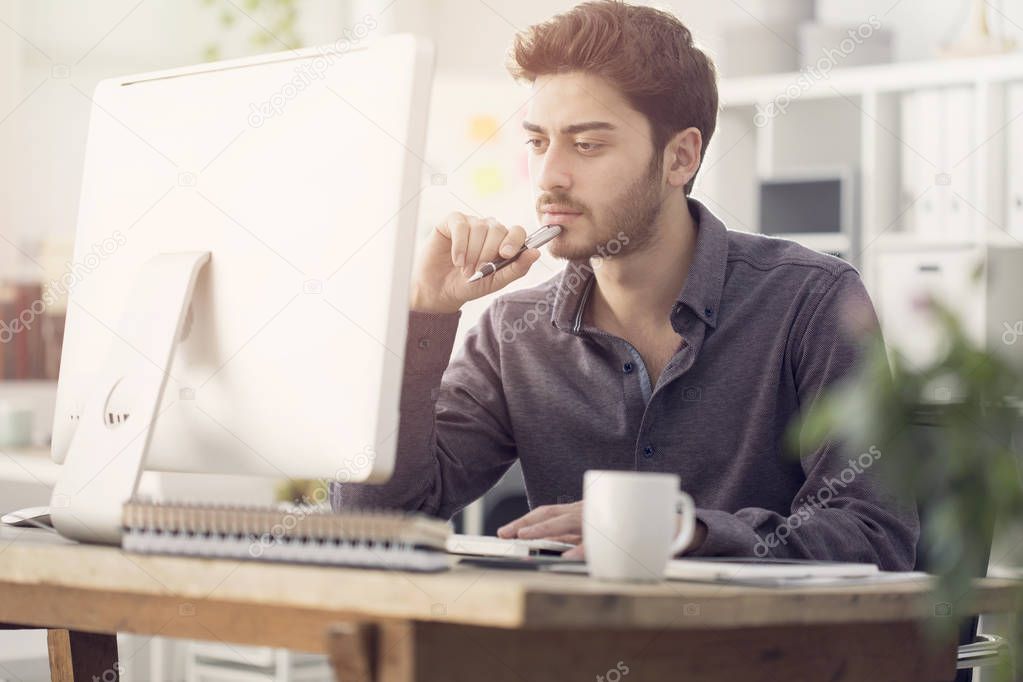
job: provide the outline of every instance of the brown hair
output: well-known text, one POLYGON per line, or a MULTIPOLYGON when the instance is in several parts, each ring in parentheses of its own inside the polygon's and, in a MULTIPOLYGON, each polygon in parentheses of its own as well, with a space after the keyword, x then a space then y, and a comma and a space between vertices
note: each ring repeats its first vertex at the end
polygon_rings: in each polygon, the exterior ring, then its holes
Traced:
MULTIPOLYGON (((699 129, 702 135, 701 163, 716 126, 718 99, 715 68, 711 59, 693 44, 691 32, 674 15, 649 7, 627 5, 619 0, 596 0, 580 4, 569 10, 516 35, 508 68, 514 78, 531 82, 541 75, 580 71, 603 77, 619 89, 633 108, 646 116, 651 126, 656 163, 673 134, 692 126, 699 129)), ((683 189, 689 195, 696 177, 695 173, 683 189)))

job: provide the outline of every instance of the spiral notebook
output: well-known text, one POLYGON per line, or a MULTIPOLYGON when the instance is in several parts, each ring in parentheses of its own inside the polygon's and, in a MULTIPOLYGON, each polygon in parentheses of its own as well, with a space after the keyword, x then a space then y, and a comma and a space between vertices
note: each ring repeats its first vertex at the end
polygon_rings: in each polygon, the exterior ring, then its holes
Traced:
POLYGON ((420 571, 436 571, 448 569, 452 563, 444 549, 452 528, 446 522, 421 514, 386 510, 337 513, 316 508, 247 507, 202 504, 159 503, 135 499, 123 505, 123 550, 136 553, 255 560, 420 571))

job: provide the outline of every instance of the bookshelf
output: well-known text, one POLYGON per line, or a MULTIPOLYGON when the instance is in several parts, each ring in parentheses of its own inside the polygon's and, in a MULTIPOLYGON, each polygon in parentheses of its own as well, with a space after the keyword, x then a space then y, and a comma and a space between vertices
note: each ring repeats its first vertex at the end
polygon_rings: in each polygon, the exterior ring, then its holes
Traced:
POLYGON ((42 281, 0 282, 0 380, 43 380, 56 381, 58 373, 64 329, 66 308, 51 301, 42 281))
POLYGON ((853 235, 833 234, 788 235, 812 248, 841 254, 861 270, 869 287, 874 288, 876 252, 887 247, 915 248, 931 245, 1023 244, 1023 171, 1022 146, 1015 155, 1008 152, 1009 145, 1023 140, 1023 52, 997 56, 898 63, 833 69, 826 77, 815 79, 799 72, 720 80, 721 106, 718 125, 694 193, 733 228, 758 232, 758 190, 760 179, 826 167, 850 168, 855 175, 857 216, 853 235), (944 128, 928 141, 923 133, 932 119, 944 121, 944 128), (911 98, 921 92, 945 98, 922 106, 911 98), (911 220, 926 204, 936 218, 911 220), (928 142, 955 146, 943 154, 926 147, 928 142), (917 177, 907 180, 914 163, 918 164, 927 159, 917 177), (930 229, 940 219, 947 229, 930 229), (914 181, 917 193, 908 196, 914 181))

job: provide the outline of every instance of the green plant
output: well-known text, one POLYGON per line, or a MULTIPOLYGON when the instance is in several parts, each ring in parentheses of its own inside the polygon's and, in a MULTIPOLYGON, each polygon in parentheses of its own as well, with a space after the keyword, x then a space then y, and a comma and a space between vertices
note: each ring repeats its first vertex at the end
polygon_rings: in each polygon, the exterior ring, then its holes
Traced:
MULTIPOLYGON (((987 544, 996 522, 1023 521, 1023 487, 1011 438, 1021 419, 1020 398, 1023 394, 1023 374, 1002 356, 980 346, 968 337, 955 315, 941 303, 931 300, 922 303, 936 318, 943 341, 940 357, 925 367, 911 367, 898 349, 887 349, 879 332, 870 332, 865 339, 864 360, 859 371, 824 394, 789 431, 789 444, 798 452, 833 438, 847 446, 850 452, 861 452, 875 446, 885 455, 882 477, 895 495, 921 502, 921 537, 917 552, 922 552, 929 572, 936 575, 935 602, 955 605, 969 601, 973 585, 972 578, 986 569, 987 544), (937 385, 948 387, 942 405, 927 400, 937 385), (929 416, 935 428, 918 428, 922 415, 929 416)), ((948 636, 956 618, 928 620, 936 635, 948 636)))
MULTIPOLYGON (((298 0, 199 0, 203 6, 218 12, 219 25, 226 32, 237 30, 240 25, 249 30, 249 43, 258 50, 275 49, 296 49, 302 46, 302 42, 297 33, 297 23, 299 15, 298 0)), ((221 44, 210 44, 204 49, 203 58, 209 62, 223 57, 221 44)))

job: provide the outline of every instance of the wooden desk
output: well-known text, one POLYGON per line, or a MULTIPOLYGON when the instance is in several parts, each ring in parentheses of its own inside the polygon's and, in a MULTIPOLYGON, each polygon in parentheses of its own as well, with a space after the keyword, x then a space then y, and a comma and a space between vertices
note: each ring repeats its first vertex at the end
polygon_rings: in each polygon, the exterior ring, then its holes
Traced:
MULTIPOLYGON (((270 646, 333 654, 340 674, 356 671, 359 655, 368 655, 372 678, 384 681, 601 679, 609 682, 670 679, 705 680, 933 680, 951 677, 954 665, 954 643, 927 650, 919 624, 937 615, 926 581, 847 588, 766 589, 670 582, 654 585, 603 583, 579 576, 461 567, 439 575, 131 555, 109 547, 75 545, 47 531, 0 529, 0 622, 51 629, 51 667, 55 679, 112 680, 111 634, 123 632, 270 646)), ((986 579, 974 604, 953 606, 958 614, 1007 611, 1016 603, 1020 582, 986 579)))

